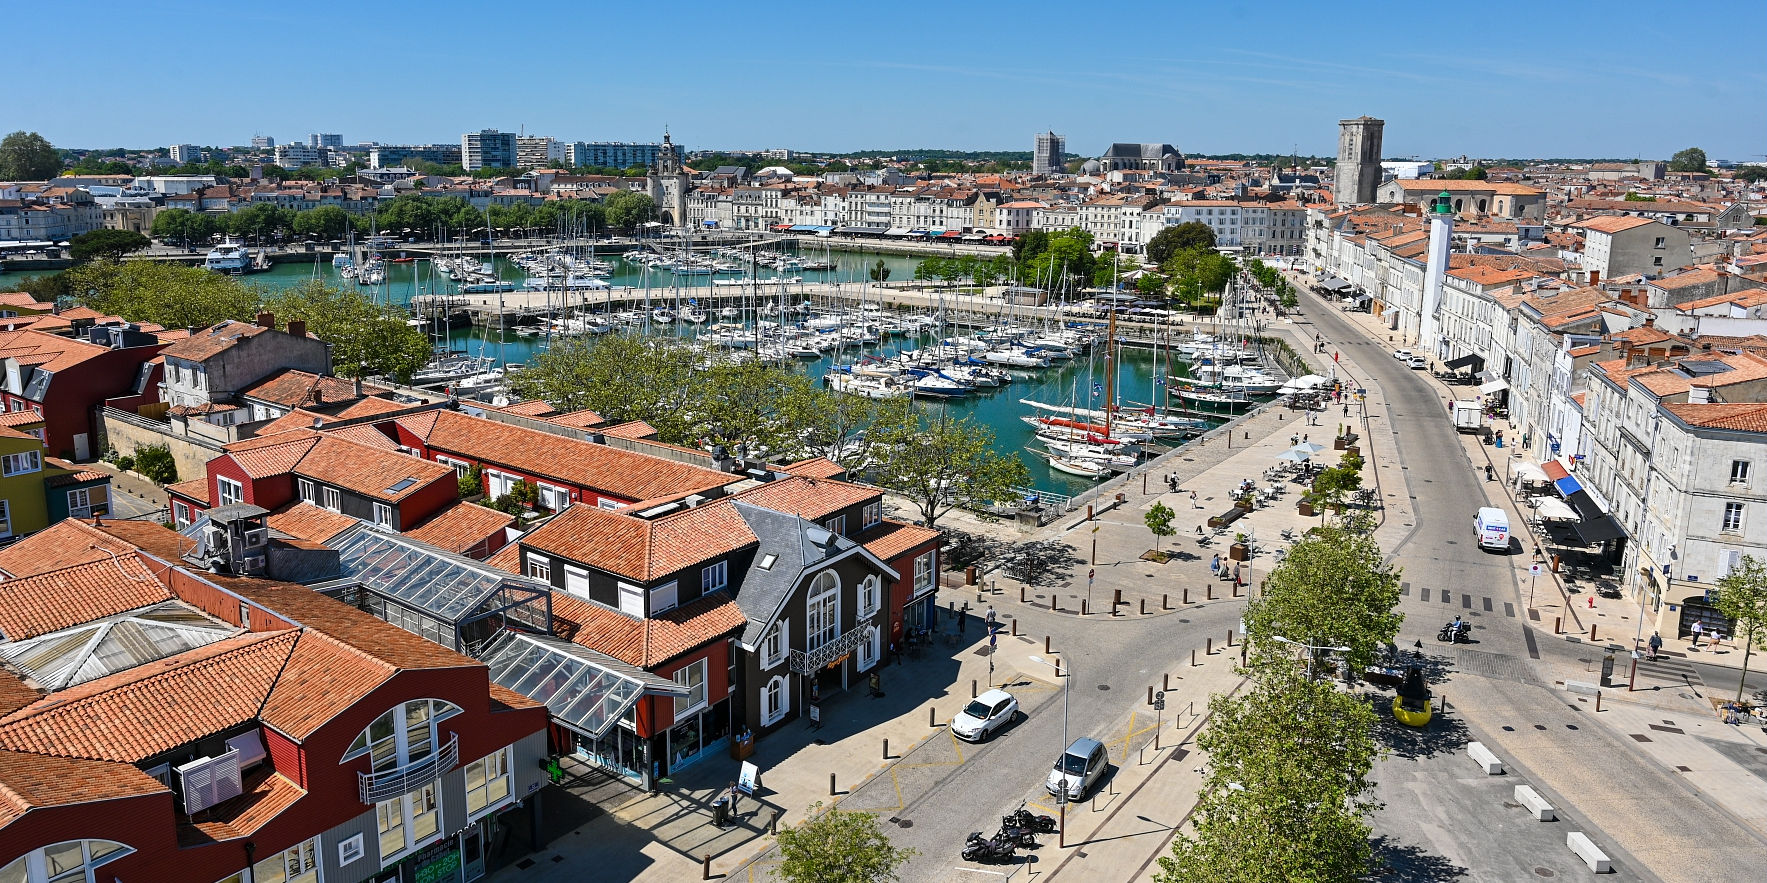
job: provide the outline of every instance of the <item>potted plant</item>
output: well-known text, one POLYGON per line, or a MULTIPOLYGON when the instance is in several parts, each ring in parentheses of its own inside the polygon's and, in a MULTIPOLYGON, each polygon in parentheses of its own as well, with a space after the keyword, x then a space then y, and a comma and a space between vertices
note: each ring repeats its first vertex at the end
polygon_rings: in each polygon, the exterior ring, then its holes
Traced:
POLYGON ((1316 514, 1311 495, 1303 495, 1296 506, 1299 514, 1304 517, 1311 517, 1316 514))
POLYGON ((1250 556, 1249 548, 1246 542, 1246 535, 1242 532, 1235 535, 1235 541, 1230 548, 1229 560, 1240 561, 1248 561, 1250 556))

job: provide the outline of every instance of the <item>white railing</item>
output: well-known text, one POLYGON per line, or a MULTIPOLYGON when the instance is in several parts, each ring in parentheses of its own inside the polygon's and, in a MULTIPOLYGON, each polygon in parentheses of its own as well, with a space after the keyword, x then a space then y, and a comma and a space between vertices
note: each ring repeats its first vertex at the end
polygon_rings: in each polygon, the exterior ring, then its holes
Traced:
POLYGON ((458 765, 458 734, 450 734, 449 740, 427 758, 383 773, 359 773, 359 796, 363 804, 371 806, 409 792, 425 784, 435 781, 458 765))

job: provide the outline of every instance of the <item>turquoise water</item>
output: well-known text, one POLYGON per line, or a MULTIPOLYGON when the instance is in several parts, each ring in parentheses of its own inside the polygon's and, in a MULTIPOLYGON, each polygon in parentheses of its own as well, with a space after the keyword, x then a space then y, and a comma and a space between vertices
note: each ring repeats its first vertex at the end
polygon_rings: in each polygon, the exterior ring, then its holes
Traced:
MULTIPOLYGON (((954 415, 971 416, 994 432, 996 450, 1017 455, 1028 467, 1035 489, 1071 495, 1079 494, 1097 482, 1051 470, 1045 458, 1035 453, 1034 430, 1020 418, 1036 413, 1019 401, 1025 398, 1066 405, 1077 395, 1080 407, 1096 407, 1105 400, 1102 351, 1042 370, 1013 371, 1013 382, 960 399, 927 402, 927 407, 945 409, 954 415)), ((450 332, 450 348, 501 358, 508 363, 528 362, 545 347, 545 339, 524 337, 495 329, 473 328, 450 332)), ((1122 405, 1164 403, 1164 388, 1156 385, 1155 352, 1145 349, 1123 348, 1117 371, 1117 399, 1122 405)), ((405 264, 387 263, 388 283, 375 289, 376 295, 394 304, 407 305, 414 295, 452 292, 451 282, 430 273, 427 261, 405 264)), ((710 284, 707 276, 677 278, 666 271, 650 271, 617 257, 603 257, 616 265, 610 285, 642 287, 647 271, 653 298, 671 300, 678 285, 683 302, 710 284)), ((326 258, 315 264, 278 264, 271 271, 246 277, 249 283, 283 288, 316 277, 333 284, 354 285, 353 281, 339 277, 326 258)), ((881 256, 834 252, 826 257, 838 265, 834 271, 798 271, 783 275, 763 268, 758 276, 796 275, 808 282, 858 281, 881 256)), ((851 362, 860 355, 856 348, 816 360, 796 360, 811 377, 821 378, 835 361, 851 362)), ((888 355, 934 342, 930 337, 919 339, 896 338, 865 348, 865 354, 888 355)), ((917 258, 881 255, 894 280, 911 279, 917 258)), ((498 259, 499 278, 519 283, 525 275, 517 265, 498 259)), ((1159 373, 1180 373, 1181 363, 1168 364, 1164 354, 1158 355, 1159 373)), ((691 334, 690 327, 679 324, 661 333, 691 334)), ((593 306, 597 292, 587 292, 587 301, 593 306)))

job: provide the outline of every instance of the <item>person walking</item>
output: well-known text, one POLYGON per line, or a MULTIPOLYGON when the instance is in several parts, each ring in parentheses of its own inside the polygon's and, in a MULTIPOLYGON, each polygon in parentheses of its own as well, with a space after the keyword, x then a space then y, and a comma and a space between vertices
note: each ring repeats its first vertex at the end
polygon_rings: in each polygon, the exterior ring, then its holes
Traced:
POLYGON ((740 789, 735 781, 730 781, 727 787, 728 809, 730 818, 734 819, 737 815, 738 800, 741 795, 740 789))
POLYGON ((985 620, 987 626, 990 634, 994 632, 998 624, 996 609, 990 604, 986 611, 985 620))
POLYGON ((1697 621, 1691 625, 1691 631, 1692 647, 1698 648, 1701 635, 1703 631, 1703 627, 1701 623, 1697 621))
POLYGON ((1193 508, 1199 509, 1202 508, 1198 500, 1197 492, 1194 489, 1190 494, 1191 501, 1193 508))
POLYGON ((1658 632, 1654 631, 1647 643, 1648 649, 1648 659, 1656 662, 1662 645, 1662 640, 1658 632))

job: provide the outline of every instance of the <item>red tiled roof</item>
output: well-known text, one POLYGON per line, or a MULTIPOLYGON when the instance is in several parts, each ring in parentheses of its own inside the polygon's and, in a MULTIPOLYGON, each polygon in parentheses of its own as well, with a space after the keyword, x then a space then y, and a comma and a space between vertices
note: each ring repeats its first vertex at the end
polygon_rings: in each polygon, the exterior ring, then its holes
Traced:
POLYGON ((0 826, 8 825, 33 809, 90 803, 169 792, 168 787, 131 764, 49 756, 36 753, 0 750, 0 826))
POLYGON ((501 409, 504 413, 535 418, 545 418, 558 413, 551 404, 541 400, 531 400, 518 403, 501 409))
POLYGON ((50 372, 60 372, 90 359, 110 352, 110 348, 33 329, 0 333, 0 358, 10 357, 50 372))
POLYGON ((783 471, 797 476, 814 479, 841 479, 847 474, 847 470, 833 461, 825 457, 814 457, 786 465, 783 471))
POLYGON ((1627 216, 1601 216, 1570 225, 1573 227, 1611 234, 1657 222, 1647 218, 1627 216))
POLYGON ((0 719, 0 748, 41 754, 132 763, 256 718, 301 634, 293 629, 240 635, 148 665, 139 666, 67 689, 0 719))
POLYGON ((249 837, 308 793, 289 779, 265 766, 246 773, 243 779, 243 794, 203 811, 198 818, 180 822, 177 831, 179 848, 187 848, 249 837))
POLYGON ((228 444, 225 448, 232 459, 251 478, 261 478, 289 473, 319 441, 319 436, 309 431, 298 432, 290 431, 228 444))
POLYGON ((595 428, 607 423, 606 419, 599 414, 591 410, 582 410, 544 418, 549 422, 579 428, 595 428))
POLYGON ((605 428, 601 431, 608 436, 633 440, 643 440, 654 439, 658 434, 656 428, 647 422, 640 420, 635 420, 605 428))
POLYGON ((443 478, 454 478, 453 467, 405 454, 379 449, 340 437, 333 433, 323 435, 294 468, 298 474, 385 501, 398 501, 443 478), (396 491, 390 489, 405 479, 415 479, 414 483, 396 491))
POLYGON ((389 399, 376 396, 370 396, 351 405, 337 414, 335 419, 343 420, 394 412, 417 406, 403 404, 389 399))
POLYGON ((552 553, 607 572, 646 582, 759 541, 727 498, 650 520, 584 505, 572 506, 519 540, 522 546, 552 553))
POLYGON ((643 668, 653 668, 709 642, 729 635, 745 626, 746 618, 734 600, 724 593, 718 592, 648 619, 637 618, 561 593, 553 595, 554 628, 560 636, 573 642, 643 668))
POLYGON ((894 558, 926 543, 939 541, 941 531, 886 518, 878 524, 860 533, 854 539, 879 559, 888 563, 894 558))
POLYGON ((1663 406, 1671 413, 1684 422, 1692 426, 1756 432, 1767 432, 1767 403, 1744 403, 1728 404, 1706 403, 1701 404, 1671 403, 1663 406))
POLYGON ((354 381, 334 376, 320 375, 294 369, 283 369, 239 391, 239 396, 270 402, 288 407, 297 407, 334 405, 357 401, 366 396, 392 392, 382 387, 365 385, 362 394, 355 392, 354 381))
POLYGON ((33 410, 16 411, 0 413, 0 426, 11 428, 27 427, 36 424, 41 424, 45 422, 44 416, 33 410))
POLYGON ((405 536, 450 552, 463 553, 513 524, 515 520, 514 516, 471 503, 461 502, 450 507, 419 527, 404 532, 405 536))
POLYGON ((0 585, 0 632, 6 640, 15 641, 38 636, 97 619, 169 600, 173 596, 139 560, 130 549, 113 559, 107 554, 98 559, 7 581, 0 585))
POLYGON ((777 480, 742 492, 736 497, 748 503, 782 512, 792 513, 811 521, 818 521, 837 511, 880 496, 882 491, 844 482, 795 476, 791 478, 777 480))
POLYGON ((234 346, 239 340, 251 338, 270 330, 251 323, 229 320, 199 331, 185 339, 172 344, 162 351, 162 355, 194 362, 201 362, 234 346))
POLYGON ((205 505, 209 505, 209 485, 207 477, 183 481, 164 486, 164 489, 170 493, 190 498, 201 502, 205 505))
POLYGON ((267 521, 270 528, 300 539, 322 543, 363 522, 353 517, 321 508, 313 504, 302 501, 268 517, 267 521))
POLYGON ((288 657, 286 666, 266 698, 260 715, 265 722, 295 739, 303 739, 396 674, 395 667, 320 630, 307 629, 288 657))

